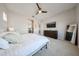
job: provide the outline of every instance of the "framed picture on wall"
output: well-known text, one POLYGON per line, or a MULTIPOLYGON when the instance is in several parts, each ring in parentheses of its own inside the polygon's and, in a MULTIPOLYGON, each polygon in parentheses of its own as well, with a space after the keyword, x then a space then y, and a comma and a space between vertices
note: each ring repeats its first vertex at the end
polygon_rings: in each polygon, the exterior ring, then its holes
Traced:
POLYGON ((52 22, 50 23, 49 23, 45 26, 48 28, 56 28, 56 22, 52 22))

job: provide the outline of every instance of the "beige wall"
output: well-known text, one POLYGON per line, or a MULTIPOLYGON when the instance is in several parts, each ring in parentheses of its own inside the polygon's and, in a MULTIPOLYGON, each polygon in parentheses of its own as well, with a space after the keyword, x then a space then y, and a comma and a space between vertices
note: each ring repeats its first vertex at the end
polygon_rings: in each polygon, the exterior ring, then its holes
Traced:
POLYGON ((9 11, 8 14, 8 27, 13 27, 15 30, 16 31, 20 33, 27 33, 28 32, 28 28, 31 27, 31 20, 30 22, 29 18, 26 17, 17 13, 9 11))

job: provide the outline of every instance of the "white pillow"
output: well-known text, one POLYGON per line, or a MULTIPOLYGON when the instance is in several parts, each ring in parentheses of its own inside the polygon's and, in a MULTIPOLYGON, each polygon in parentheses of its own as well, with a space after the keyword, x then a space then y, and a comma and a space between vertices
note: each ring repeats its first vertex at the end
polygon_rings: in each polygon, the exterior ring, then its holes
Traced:
POLYGON ((9 44, 8 41, 4 40, 5 39, 0 38, 0 48, 3 49, 8 49, 9 48, 9 44))
POLYGON ((7 33, 7 34, 3 36, 3 39, 7 40, 8 42, 14 44, 20 42, 21 37, 18 33, 14 32, 11 32, 7 33))

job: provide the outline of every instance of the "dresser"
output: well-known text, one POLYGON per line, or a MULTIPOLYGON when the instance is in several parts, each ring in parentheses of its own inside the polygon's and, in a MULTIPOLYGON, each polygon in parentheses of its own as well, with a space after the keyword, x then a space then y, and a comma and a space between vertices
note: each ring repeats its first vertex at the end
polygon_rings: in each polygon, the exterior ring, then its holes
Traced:
POLYGON ((44 30, 44 36, 50 37, 56 39, 58 38, 58 31, 54 30, 55 31, 51 30, 44 30))

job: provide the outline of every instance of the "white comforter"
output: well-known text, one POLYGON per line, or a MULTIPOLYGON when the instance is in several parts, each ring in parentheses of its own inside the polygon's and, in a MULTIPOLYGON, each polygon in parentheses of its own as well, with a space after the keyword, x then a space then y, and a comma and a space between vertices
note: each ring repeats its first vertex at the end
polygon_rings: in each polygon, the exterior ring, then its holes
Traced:
POLYGON ((37 35, 35 34, 24 34, 23 36, 22 34, 22 39, 21 43, 14 44, 10 44, 10 48, 5 50, 1 49, 0 50, 0 56, 23 56, 27 55, 28 56, 29 55, 30 56, 34 54, 35 53, 46 44, 50 41, 46 38, 47 37, 37 35))

